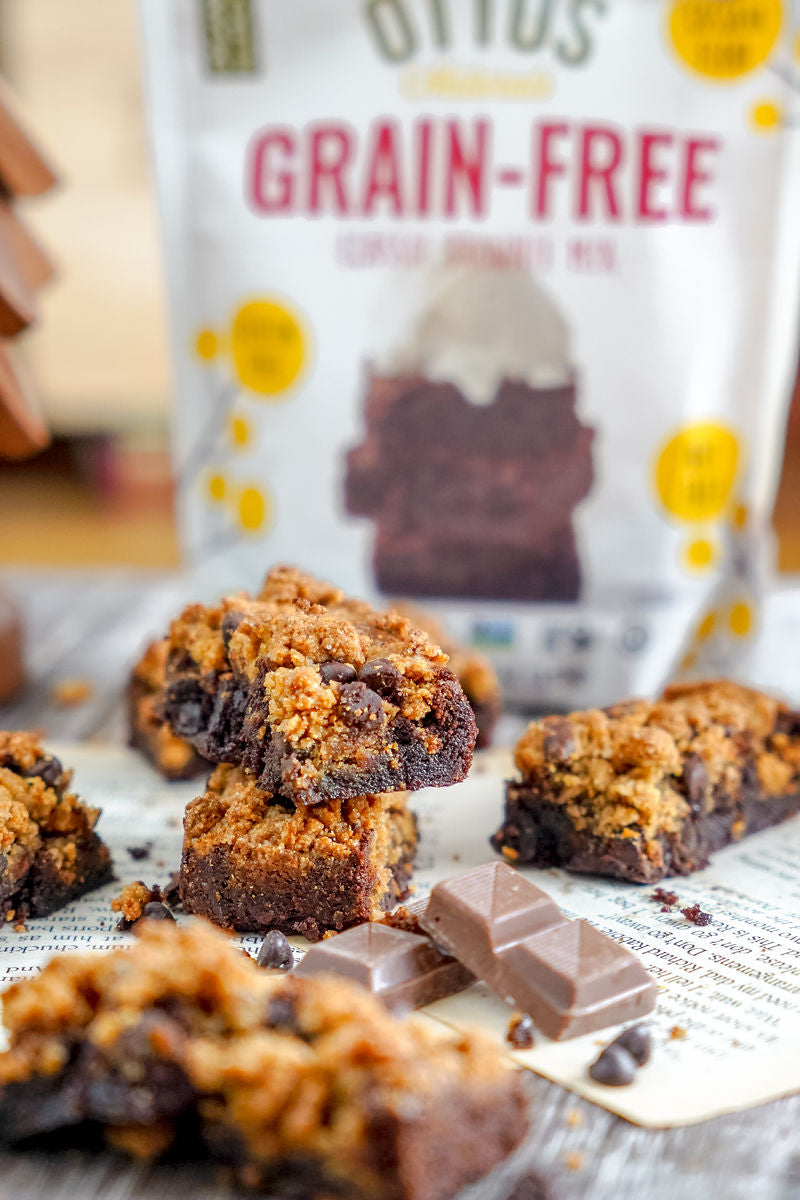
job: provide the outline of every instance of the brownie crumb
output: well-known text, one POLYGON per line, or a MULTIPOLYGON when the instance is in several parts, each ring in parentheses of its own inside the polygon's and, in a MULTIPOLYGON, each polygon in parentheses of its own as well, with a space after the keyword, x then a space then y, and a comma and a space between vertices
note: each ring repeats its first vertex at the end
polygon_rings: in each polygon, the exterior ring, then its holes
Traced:
MULTIPOLYGON (((168 908, 162 901, 155 900, 149 902, 144 906, 140 920, 147 919, 166 920, 175 921, 175 918, 168 908)), ((135 922, 134 928, 139 923, 135 922)))
POLYGON ((88 701, 93 695, 93 686, 89 681, 80 679, 68 679, 58 683, 52 688, 51 695, 54 704, 63 708, 77 707, 88 701))
POLYGON ((678 895, 673 891, 666 890, 658 886, 651 894, 651 898, 654 902, 659 903, 665 906, 661 911, 668 911, 670 907, 675 906, 678 902, 678 895))
POLYGON ((670 1035, 671 1040, 681 1040, 687 1037, 687 1031, 683 1026, 676 1025, 671 1028, 670 1035))
POLYGON ((529 1049, 534 1046, 533 1023, 531 1018, 528 1014, 516 1013, 512 1017, 509 1023, 506 1038, 507 1043, 515 1049, 529 1049))
POLYGON ((27 932, 27 927, 23 922, 18 922, 13 925, 13 931, 16 933, 23 933, 27 932))
POLYGON ((566 1115, 566 1123, 569 1128, 578 1128, 582 1126, 584 1122, 584 1114, 578 1109, 571 1109, 566 1115))
POLYGON ((127 884, 121 891, 118 897, 111 901, 111 910, 121 914, 116 929, 121 932, 130 932, 142 918, 175 920, 169 908, 177 906, 173 901, 176 897, 175 876, 164 891, 157 883, 149 886, 140 880, 127 884))
POLYGON ((566 1154, 564 1161, 568 1169, 575 1171, 580 1171, 583 1167, 585 1156, 583 1152, 573 1151, 566 1154))
POLYGON ((126 847, 127 852, 134 861, 142 860, 149 857, 152 847, 152 843, 149 842, 139 846, 126 847))
POLYGON ((259 967, 277 970, 288 970, 293 966, 294 960, 292 950, 285 935, 280 930, 270 930, 265 937, 258 953, 256 961, 259 967))
POLYGON ((712 915, 700 909, 698 903, 688 907, 682 908, 681 911, 686 920, 698 926, 706 926, 712 923, 712 915))
POLYGON ((171 908, 176 908, 181 906, 179 885, 180 875, 179 871, 175 871, 171 876, 166 886, 163 890, 163 901, 171 908))

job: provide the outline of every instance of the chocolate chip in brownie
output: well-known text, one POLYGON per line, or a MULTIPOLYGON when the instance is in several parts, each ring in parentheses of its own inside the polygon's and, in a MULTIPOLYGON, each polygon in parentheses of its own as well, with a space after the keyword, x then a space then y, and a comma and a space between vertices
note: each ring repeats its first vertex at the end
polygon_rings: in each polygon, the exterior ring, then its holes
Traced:
POLYGON ((681 779, 682 785, 690 805, 691 812, 696 815, 703 812, 709 781, 708 771, 701 757, 696 753, 690 753, 686 759, 681 779))
POLYGON ((352 665, 345 662, 333 661, 329 661, 321 664, 319 669, 322 680, 327 683, 336 682, 344 684, 354 682, 357 678, 357 674, 355 669, 352 665))
POLYGON ((712 915, 700 909, 699 903, 683 908, 682 907, 681 911, 686 920, 698 926, 706 926, 712 923, 712 915))
POLYGON ((531 1049, 534 1044, 533 1023, 531 1017, 527 1014, 516 1014, 511 1018, 505 1038, 509 1045, 516 1049, 531 1049))
POLYGON ((257 957, 257 962, 260 967, 279 970, 289 970, 293 965, 293 956, 291 948, 285 935, 280 930, 270 930, 266 935, 259 950, 257 957))
POLYGON ((289 995, 276 995, 271 998, 267 1006, 266 1019, 267 1024, 276 1030, 289 1032, 295 1034, 299 1032, 295 1007, 294 998, 289 995))
POLYGON ((227 649, 234 632, 244 618, 244 614, 240 611, 230 610, 224 617, 221 623, 220 630, 223 642, 226 649, 227 649))
POLYGON ((27 777, 40 777, 48 787, 56 788, 63 774, 63 766, 59 759, 54 756, 38 758, 31 768, 23 773, 27 777))
POLYGON ((634 1059, 637 1065, 641 1067, 647 1063, 651 1057, 652 1045, 649 1031, 644 1025, 638 1025, 627 1028, 610 1044, 623 1047, 634 1059))
POLYGON ((633 1080, 637 1064, 632 1054, 616 1041, 608 1045, 589 1068, 589 1075, 593 1080, 606 1086, 628 1086, 633 1080))
POLYGON ((365 726, 372 723, 376 727, 381 723, 383 715, 382 702, 380 697, 377 693, 366 686, 363 682, 358 681, 345 684, 340 688, 339 705, 343 720, 348 724, 354 726, 365 726))
POLYGON ((552 762, 563 763, 567 762, 576 749, 576 745, 573 728, 568 719, 563 717, 551 717, 546 720, 546 731, 543 748, 545 757, 552 762))
POLYGON ((397 695, 397 684, 401 676, 400 670, 387 658, 376 658, 365 663, 361 668, 358 674, 359 681, 379 695, 392 700, 397 695))

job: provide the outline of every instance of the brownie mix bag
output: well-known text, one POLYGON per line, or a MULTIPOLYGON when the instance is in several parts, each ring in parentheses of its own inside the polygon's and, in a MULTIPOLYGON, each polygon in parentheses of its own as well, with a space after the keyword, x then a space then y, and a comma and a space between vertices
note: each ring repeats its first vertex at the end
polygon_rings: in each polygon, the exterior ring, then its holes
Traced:
POLYGON ((142 0, 144 38, 172 317, 176 388, 174 446, 184 550, 205 594, 256 584, 270 563, 292 561, 380 604, 402 596, 430 610, 465 641, 491 652, 511 702, 573 708, 655 690, 678 672, 740 673, 759 623, 759 592, 772 560, 769 521, 800 329, 800 50, 798 12, 775 0, 142 0))

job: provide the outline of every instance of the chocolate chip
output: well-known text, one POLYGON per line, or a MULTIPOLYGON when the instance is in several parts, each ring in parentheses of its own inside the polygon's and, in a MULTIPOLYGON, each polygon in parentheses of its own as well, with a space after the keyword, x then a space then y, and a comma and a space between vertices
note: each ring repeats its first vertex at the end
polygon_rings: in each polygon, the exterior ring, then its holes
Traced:
POLYGON ((781 711, 777 714, 775 730, 776 733, 783 733, 789 736, 797 736, 800 732, 800 711, 794 710, 781 711))
POLYGON ((336 682, 344 684, 356 681, 357 675, 355 668, 346 662, 332 661, 321 663, 319 669, 322 680, 327 683, 336 682))
POLYGON ((565 764, 576 750, 575 738, 572 726, 568 719, 561 717, 553 717, 547 719, 545 723, 544 753, 546 758, 551 761, 565 764))
POLYGON ((396 696, 398 682, 401 677, 401 672, 391 661, 385 658, 378 658, 366 662, 361 668, 358 673, 359 680, 379 695, 391 699, 396 696))
POLYGON ((271 930, 266 935, 259 950, 257 957, 257 963, 259 967, 282 970, 287 970, 293 966, 293 956, 291 948, 284 934, 277 930, 271 930))
POLYGON ((617 1042, 612 1042, 601 1053, 589 1069, 589 1075, 594 1081, 607 1086, 625 1086, 630 1084, 633 1080, 636 1068, 636 1062, 631 1053, 617 1042))
POLYGON ((705 765, 701 757, 697 753, 692 753, 687 756, 682 775, 682 782, 692 813, 697 814, 703 811, 706 793, 709 783, 709 776, 705 765))
POLYGON ((369 724, 377 727, 383 717, 382 702, 380 696, 369 688, 362 682, 352 682, 343 685, 340 690, 339 705, 343 720, 348 724, 354 726, 365 726, 369 724))
POLYGON ((127 847, 126 849, 131 858, 135 860, 141 860, 149 857, 151 849, 151 844, 149 843, 140 846, 127 847))
POLYGON ((54 756, 38 758, 31 768, 23 774, 27 777, 40 777, 48 787, 56 787, 63 773, 63 766, 59 759, 54 756))
POLYGON ((141 919, 146 919, 167 920, 174 921, 175 919, 173 915, 164 903, 160 901, 150 901, 143 906, 141 919))
POLYGON ((245 618, 244 614, 240 611, 230 610, 223 618, 220 629, 223 642, 226 649, 227 649, 233 634, 239 625, 245 618))
POLYGON ((506 1036, 507 1043, 516 1049, 528 1049, 534 1046, 533 1022, 529 1014, 516 1014, 510 1021, 506 1036))
POLYGON ((622 1046, 633 1058, 639 1067, 644 1065, 650 1060, 652 1049, 651 1039, 649 1031, 645 1026, 637 1025, 624 1030, 610 1045, 622 1046))
POLYGON ((166 886, 163 890, 163 897, 165 902, 171 907, 176 907, 181 903, 180 898, 180 874, 177 870, 171 876, 166 886))
POLYGON ((278 994, 270 998, 267 1008, 266 1019, 268 1025, 275 1029, 295 1033, 299 1032, 294 997, 290 995, 284 995, 278 994))

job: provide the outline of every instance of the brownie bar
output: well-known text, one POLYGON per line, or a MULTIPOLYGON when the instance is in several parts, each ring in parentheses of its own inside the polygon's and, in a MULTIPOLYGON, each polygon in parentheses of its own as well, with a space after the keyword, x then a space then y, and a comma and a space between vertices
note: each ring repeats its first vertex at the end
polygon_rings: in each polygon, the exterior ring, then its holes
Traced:
POLYGON ((0 919, 23 921, 31 917, 45 916, 110 879, 112 872, 109 851, 94 831, 100 812, 83 804, 76 795, 68 790, 71 776, 56 757, 48 754, 34 734, 0 732, 0 919))
POLYGON ((486 656, 469 646, 461 644, 450 637, 431 613, 405 601, 394 601, 393 609, 409 619, 416 627, 421 629, 448 654, 450 666, 457 678, 473 710, 478 730, 476 748, 485 748, 491 745, 494 729, 503 707, 503 697, 499 678, 490 661, 486 656))
POLYGON ((189 739, 200 754, 212 761, 244 765, 263 789, 301 804, 432 786, 446 786, 466 777, 477 733, 472 710, 442 651, 398 614, 383 614, 294 569, 282 566, 270 572, 256 601, 243 594, 225 599, 216 607, 191 606, 173 623, 170 635, 165 712, 174 734, 189 739))
POLYGON ((564 868, 650 884, 670 875, 685 875, 707 865, 711 854, 729 843, 784 820, 800 811, 800 715, 766 695, 725 680, 669 687, 659 701, 631 700, 603 710, 592 710, 533 722, 515 749, 521 778, 508 782, 504 822, 492 839, 493 847, 515 863, 564 868))
POLYGON ((405 895, 417 842, 416 823, 402 793, 374 795, 298 808, 261 790, 240 768, 222 765, 211 776, 207 792, 187 806, 179 889, 185 912, 205 916, 223 928, 263 932, 274 928, 317 940, 328 930, 336 931, 377 918, 405 895))
POLYGON ((243 1183, 258 1187, 292 1177, 312 1194, 314 1184, 355 1200, 446 1200, 504 1158, 521 1140, 528 1120, 521 1073, 509 1070, 503 1055, 481 1039, 465 1036, 455 1038, 394 1018, 366 991, 344 980, 299 978, 262 971, 226 939, 199 923, 183 929, 170 922, 144 922, 135 947, 101 954, 63 954, 50 961, 41 974, 11 986, 3 999, 11 1046, 0 1058, 0 1136, 6 1143, 68 1127, 74 1144, 83 1144, 98 1126, 115 1147, 153 1155, 166 1150, 231 1162, 243 1183))
POLYGON ((133 669, 128 690, 129 722, 129 744, 142 752, 159 773, 169 780, 183 780, 191 778, 208 770, 208 764, 187 740, 173 735, 163 714, 163 707, 166 691, 166 670, 169 641, 165 638, 151 643, 133 669))
POLYGON ((466 533, 460 538, 441 540, 434 531, 404 531, 378 526, 373 557, 374 572, 378 588, 389 594, 401 592, 414 597, 463 598, 502 600, 569 602, 578 600, 581 583, 580 568, 572 526, 568 525, 548 535, 543 545, 536 543, 535 538, 507 543, 499 537, 494 541, 476 542, 466 533))

